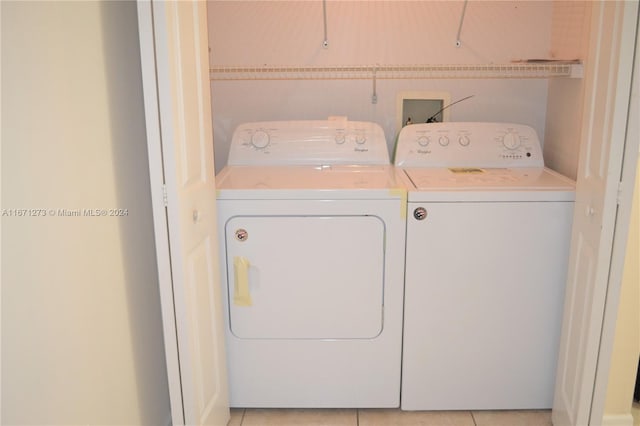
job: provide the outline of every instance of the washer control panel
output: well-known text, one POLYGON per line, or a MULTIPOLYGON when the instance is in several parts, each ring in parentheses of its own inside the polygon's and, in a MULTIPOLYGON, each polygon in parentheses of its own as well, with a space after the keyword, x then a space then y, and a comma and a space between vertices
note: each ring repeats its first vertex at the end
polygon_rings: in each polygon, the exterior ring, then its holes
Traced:
POLYGON ((543 167, 544 163, 539 139, 535 130, 527 125, 508 123, 464 122, 444 122, 440 123, 423 123, 404 126, 398 137, 395 159, 395 165, 403 167, 485 167, 489 168, 504 167, 543 167))
POLYGON ((348 164, 367 165, 365 164, 386 165, 390 163, 388 149, 383 130, 378 124, 369 122, 349 121, 342 117, 341 119, 294 121, 281 121, 245 123, 237 127, 232 138, 228 160, 228 165, 327 165, 348 164))

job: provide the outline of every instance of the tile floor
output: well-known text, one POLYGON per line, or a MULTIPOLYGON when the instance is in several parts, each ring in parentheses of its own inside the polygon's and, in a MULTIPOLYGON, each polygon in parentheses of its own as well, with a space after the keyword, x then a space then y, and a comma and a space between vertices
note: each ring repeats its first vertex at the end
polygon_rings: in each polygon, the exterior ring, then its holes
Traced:
POLYGON ((551 426, 551 410, 495 411, 402 411, 398 409, 241 409, 233 408, 228 426, 405 426, 551 426))

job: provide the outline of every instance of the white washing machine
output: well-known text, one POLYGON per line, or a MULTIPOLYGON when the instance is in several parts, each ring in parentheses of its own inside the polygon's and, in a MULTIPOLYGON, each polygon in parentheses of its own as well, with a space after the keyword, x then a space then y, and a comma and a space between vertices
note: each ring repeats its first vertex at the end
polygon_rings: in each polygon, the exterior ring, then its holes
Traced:
POLYGON ((230 397, 231 407, 398 407, 400 390, 405 228, 406 222, 406 191, 389 161, 388 150, 382 129, 377 124, 342 120, 246 123, 236 129, 231 144, 228 164, 216 177, 222 278, 224 290, 230 397))
POLYGON ((402 390, 401 407, 406 410, 539 409, 552 407, 557 355, 559 344, 574 199, 574 182, 544 167, 541 147, 535 131, 528 126, 499 123, 449 123, 406 125, 399 134, 395 164, 404 170, 409 184, 408 202, 402 390))

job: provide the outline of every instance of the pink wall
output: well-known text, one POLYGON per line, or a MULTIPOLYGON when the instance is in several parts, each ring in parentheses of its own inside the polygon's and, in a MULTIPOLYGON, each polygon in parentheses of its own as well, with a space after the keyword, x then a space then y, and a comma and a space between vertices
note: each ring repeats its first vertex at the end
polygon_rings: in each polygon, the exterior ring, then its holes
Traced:
POLYGON ((467 6, 461 35, 462 47, 456 48, 455 43, 464 1, 326 1, 328 50, 321 47, 324 38, 322 1, 214 1, 209 1, 209 23, 212 65, 313 65, 461 63, 507 63, 515 59, 548 57, 551 32, 552 1, 470 1, 467 6))

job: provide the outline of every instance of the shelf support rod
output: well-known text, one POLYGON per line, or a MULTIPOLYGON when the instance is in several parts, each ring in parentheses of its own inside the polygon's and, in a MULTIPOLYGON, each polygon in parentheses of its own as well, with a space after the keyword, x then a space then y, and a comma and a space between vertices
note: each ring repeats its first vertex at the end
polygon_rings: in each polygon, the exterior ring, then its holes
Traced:
POLYGON ((326 4, 326 0, 323 0, 323 17, 324 33, 323 48, 327 49, 329 44, 327 34, 327 25, 326 4))
POLYGON ((378 65, 377 65, 375 66, 374 66, 372 74, 373 88, 373 92, 371 100, 372 104, 376 104, 377 102, 377 94, 376 85, 377 71, 378 65))
POLYGON ((455 43, 456 47, 461 47, 462 44, 460 38, 461 33, 465 15, 466 9, 468 2, 468 0, 464 0, 464 3, 460 19, 459 27, 457 32, 456 41, 455 43))

